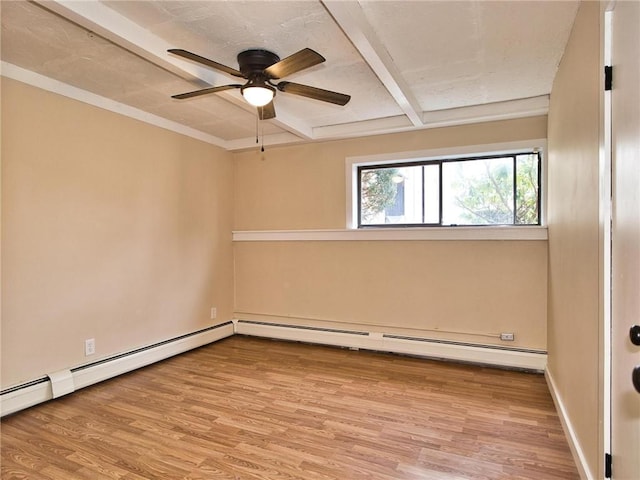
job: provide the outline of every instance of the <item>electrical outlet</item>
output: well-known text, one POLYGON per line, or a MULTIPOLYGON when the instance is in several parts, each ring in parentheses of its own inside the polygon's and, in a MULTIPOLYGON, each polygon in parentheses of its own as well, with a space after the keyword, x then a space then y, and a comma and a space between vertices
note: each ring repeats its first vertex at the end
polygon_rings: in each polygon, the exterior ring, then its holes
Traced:
POLYGON ((96 339, 92 338, 90 339, 86 339, 85 342, 85 356, 89 356, 95 354, 95 340, 96 339))
POLYGON ((211 319, 216 319, 217 315, 217 308, 215 307, 211 307, 211 319))
POLYGON ((515 335, 514 337, 514 333, 501 333, 500 336, 500 340, 505 341, 514 341, 515 335))

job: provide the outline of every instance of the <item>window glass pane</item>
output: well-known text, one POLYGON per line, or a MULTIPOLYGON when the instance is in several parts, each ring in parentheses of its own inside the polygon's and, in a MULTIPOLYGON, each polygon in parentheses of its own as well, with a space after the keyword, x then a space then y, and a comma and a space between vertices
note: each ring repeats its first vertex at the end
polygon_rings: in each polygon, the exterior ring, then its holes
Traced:
POLYGON ((400 224, 417 224, 422 223, 422 166, 411 166, 409 167, 388 167, 373 169, 361 170, 361 225, 400 224))
POLYGON ((397 182, 397 190, 396 201, 404 207, 401 211, 387 210, 386 223, 399 224, 417 224, 422 223, 423 207, 422 197, 423 193, 422 166, 405 167, 397 168, 398 176, 393 178, 393 181, 397 182))
POLYGON ((403 225, 409 226, 502 225, 540 225, 540 153, 507 153, 495 158, 474 158, 414 161, 406 164, 399 163, 382 166, 362 166, 358 168, 360 184, 359 198, 360 204, 360 226, 403 225))
POLYGON ((513 224, 514 220, 513 175, 513 157, 453 162, 442 163, 443 214, 442 225, 474 225, 513 224))
POLYGON ((538 166, 539 158, 538 154, 532 153, 533 154, 518 155, 516 158, 516 182, 517 186, 516 191, 516 224, 539 224, 539 208, 538 204, 539 180, 538 176, 539 168, 538 166))
POLYGON ((361 184, 361 222, 363 225, 372 224, 385 224, 386 209, 394 204, 397 191, 397 185, 396 181, 399 174, 397 169, 393 168, 381 168, 362 170, 360 178, 361 184))
POLYGON ((440 220, 439 215, 439 174, 440 164, 430 164, 424 166, 424 206, 425 214, 424 223, 429 224, 439 224, 440 220))

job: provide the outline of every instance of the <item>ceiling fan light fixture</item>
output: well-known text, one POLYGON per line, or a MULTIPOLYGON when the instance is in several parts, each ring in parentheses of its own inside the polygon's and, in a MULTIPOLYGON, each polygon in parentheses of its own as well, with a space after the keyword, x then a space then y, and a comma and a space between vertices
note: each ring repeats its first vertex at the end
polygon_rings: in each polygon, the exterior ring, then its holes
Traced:
POLYGON ((257 108, 257 112, 259 120, 268 120, 276 117, 275 107, 273 101, 277 91, 309 98, 320 101, 342 106, 346 105, 351 97, 345 94, 306 85, 280 80, 284 77, 319 64, 325 61, 325 57, 307 47, 281 60, 275 53, 260 49, 251 49, 240 52, 237 56, 239 70, 232 68, 183 49, 170 49, 168 52, 236 77, 247 79, 245 85, 231 84, 211 87, 171 96, 180 100, 232 89, 240 89, 242 95, 249 105, 257 108), (271 83, 277 79, 277 84, 271 83))
POLYGON ((261 107, 267 105, 272 101, 275 94, 275 89, 269 85, 264 84, 262 85, 248 85, 242 88, 241 92, 245 100, 250 104, 256 107, 261 107))

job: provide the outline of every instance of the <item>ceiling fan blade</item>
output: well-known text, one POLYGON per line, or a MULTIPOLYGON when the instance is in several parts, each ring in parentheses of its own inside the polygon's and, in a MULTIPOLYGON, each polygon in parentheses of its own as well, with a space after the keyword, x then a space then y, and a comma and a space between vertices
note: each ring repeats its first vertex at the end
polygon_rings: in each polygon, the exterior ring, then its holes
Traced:
POLYGON ((349 95, 300 84, 284 81, 277 84, 277 87, 280 91, 310 98, 343 106, 347 104, 350 100, 351 96, 349 95))
POLYGON ((236 77, 245 78, 243 74, 240 71, 198 55, 183 49, 169 49, 168 52, 196 62, 221 71, 236 77))
POLYGON ((273 79, 279 79, 318 64, 324 62, 325 58, 323 56, 311 49, 305 48, 274 64, 266 68, 264 72, 267 76, 273 79))
POLYGON ((215 87, 211 87, 181 94, 173 95, 172 98, 180 100, 213 93, 236 88, 239 88, 243 85, 237 84, 230 84, 232 85, 227 85, 215 87))
POLYGON ((273 101, 268 104, 262 107, 257 107, 258 115, 260 120, 266 120, 271 119, 276 117, 275 109, 273 101))

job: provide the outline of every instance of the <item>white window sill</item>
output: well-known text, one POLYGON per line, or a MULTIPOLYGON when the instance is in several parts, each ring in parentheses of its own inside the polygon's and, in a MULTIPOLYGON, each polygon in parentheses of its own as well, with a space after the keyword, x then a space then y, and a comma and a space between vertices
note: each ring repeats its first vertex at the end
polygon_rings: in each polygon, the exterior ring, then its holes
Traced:
POLYGON ((413 241, 481 240, 544 241, 548 239, 547 228, 536 226, 523 227, 501 226, 487 226, 485 227, 422 227, 349 229, 337 230, 272 230, 250 231, 233 231, 233 241, 239 242, 256 241, 413 241))

